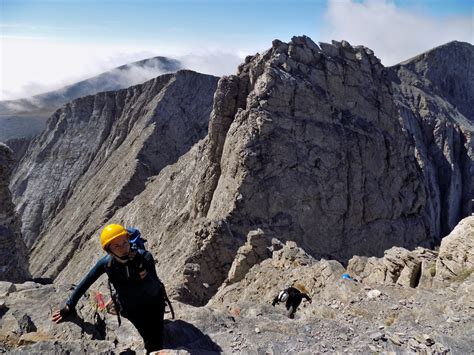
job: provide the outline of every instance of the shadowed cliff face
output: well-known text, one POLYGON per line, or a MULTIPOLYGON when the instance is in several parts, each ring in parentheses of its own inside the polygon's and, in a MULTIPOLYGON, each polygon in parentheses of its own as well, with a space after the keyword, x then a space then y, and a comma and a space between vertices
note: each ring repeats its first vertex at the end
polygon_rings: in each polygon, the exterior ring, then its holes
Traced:
MULTIPOLYGON (((32 245, 31 268, 35 276, 56 277, 57 281, 74 282, 93 265, 99 253, 97 233, 105 222, 121 223, 140 228, 157 260, 159 273, 176 299, 195 305, 203 305, 215 294, 224 281, 248 233, 260 228, 266 237, 294 241, 313 257, 324 257, 346 262, 354 255, 381 255, 392 246, 410 248, 435 245, 442 235, 441 222, 444 210, 436 205, 435 190, 444 191, 445 181, 427 173, 427 162, 434 160, 438 152, 417 136, 422 113, 403 95, 415 86, 409 80, 420 74, 401 75, 397 68, 384 68, 370 49, 343 41, 317 45, 308 37, 294 37, 288 44, 276 40, 268 51, 245 59, 236 76, 222 77, 215 89, 216 79, 189 72, 160 77, 143 85, 116 92, 101 94, 75 101, 52 117, 47 131, 31 145, 15 175, 13 190, 22 215, 26 240, 32 245), (63 252, 50 254, 52 244, 63 252)), ((462 182, 472 164, 472 143, 466 144, 472 128, 434 114, 440 126, 459 133, 458 142, 440 150, 453 161, 460 160, 457 174, 462 182)), ((465 209, 459 188, 473 198, 470 185, 450 179, 450 211, 465 209)), ((448 213, 450 220, 457 222, 463 213, 448 213)), ((449 112, 452 105, 447 98, 442 110, 449 112)), ((445 174, 444 166, 440 165, 436 174, 445 174)), ((435 141, 440 128, 433 130, 435 141)), ((465 121, 461 113, 455 118, 465 121)))
POLYGON ((20 233, 20 221, 14 210, 11 193, 8 187, 13 163, 13 152, 5 145, 0 142, 0 203, 1 207, 0 212, 0 281, 22 282, 30 277, 28 270, 27 250, 20 233))
POLYGON ((474 96, 474 47, 468 43, 452 42, 436 48, 391 68, 395 73, 393 86, 396 100, 404 126, 413 140, 416 150, 416 158, 423 171, 428 195, 427 206, 430 224, 430 234, 438 241, 449 233, 461 218, 470 215, 473 207, 471 202, 474 197, 474 144, 473 140, 474 124, 474 112, 472 104, 474 96))

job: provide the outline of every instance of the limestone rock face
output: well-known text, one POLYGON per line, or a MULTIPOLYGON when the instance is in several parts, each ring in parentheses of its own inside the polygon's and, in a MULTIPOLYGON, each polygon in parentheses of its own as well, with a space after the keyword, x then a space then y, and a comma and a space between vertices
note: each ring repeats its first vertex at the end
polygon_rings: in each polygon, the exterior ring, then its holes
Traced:
POLYGON ((437 252, 423 248, 418 248, 413 251, 398 247, 394 247, 386 251, 383 258, 369 257, 371 258, 357 256, 353 257, 349 262, 347 270, 351 275, 356 275, 359 280, 369 283, 378 283, 395 284, 413 288, 418 287, 431 287, 436 270, 436 264, 437 252))
POLYGON ((471 214, 474 208, 472 201, 474 197, 474 111, 472 103, 474 96, 474 46, 468 43, 452 42, 436 48, 391 68, 394 72, 393 87, 395 100, 399 109, 401 119, 405 128, 412 138, 416 148, 415 155, 424 175, 425 184, 428 191, 426 207, 428 216, 430 235, 439 241, 451 231, 461 219, 471 214))
MULTIPOLYGON (((412 148, 398 120, 398 112, 391 95, 391 83, 384 74, 385 70, 373 53, 365 47, 352 47, 345 42, 318 46, 306 37, 296 37, 288 44, 275 41, 272 48, 262 54, 247 58, 236 76, 224 77, 219 81, 209 124, 208 136, 172 165, 162 170, 131 203, 119 210, 110 220, 140 227, 150 242, 149 247, 157 257, 159 268, 176 296, 185 303, 204 304, 215 293, 227 276, 237 251, 244 244, 248 232, 260 228, 267 235, 278 235, 283 241, 293 240, 314 256, 347 260, 354 254, 382 254, 384 250, 395 244, 411 247, 430 243, 425 220, 425 190, 412 148)), ((83 253, 76 253, 71 266, 64 269, 60 278, 68 281, 78 268, 84 273, 93 261, 83 253)))
POLYGON ((410 247, 429 242, 424 219, 425 192, 410 144, 403 133, 397 117, 397 109, 391 94, 391 84, 385 76, 385 69, 371 51, 363 47, 352 47, 346 42, 335 42, 319 47, 307 37, 296 37, 288 44, 276 41, 270 50, 247 60, 241 67, 238 75, 239 87, 247 87, 245 106, 238 99, 233 121, 226 135, 219 168, 220 174, 207 214, 207 218, 229 218, 235 234, 242 236, 249 230, 256 228, 281 236, 286 240, 294 240, 313 256, 347 260, 354 254, 379 254, 394 244, 410 247))
POLYGON ((253 266, 270 257, 270 254, 268 244, 264 234, 262 230, 257 230, 249 232, 246 243, 238 249, 237 254, 231 267, 226 282, 230 284, 241 280, 250 269, 253 266))
POLYGON ((7 281, 20 282, 29 278, 27 252, 26 247, 23 241, 20 230, 21 223, 15 212, 11 194, 9 188, 10 175, 13 164, 13 154, 9 147, 0 142, 0 205, 2 206, 0 210, 0 281, 7 281))
MULTIPOLYGON (((384 251, 395 245, 410 249, 432 245, 439 237, 429 230, 432 224, 423 173, 415 157, 414 146, 400 119, 399 101, 395 101, 392 72, 382 66, 371 50, 361 46, 353 47, 345 41, 318 45, 306 37, 295 37, 288 44, 276 40, 268 51, 246 59, 236 75, 222 78, 217 85, 207 136, 174 163, 163 169, 155 169, 147 175, 151 177, 142 189, 134 189, 116 204, 108 204, 107 213, 100 213, 101 221, 119 222, 139 227, 148 240, 164 279, 179 300, 197 305, 206 303, 226 279, 239 248, 243 246, 249 232, 259 228, 268 236, 276 235, 283 241, 294 241, 313 257, 347 261, 354 255, 383 255, 384 251)), ((95 210, 90 208, 91 198, 84 198, 88 205, 82 205, 81 212, 86 211, 96 222, 83 235, 82 228, 73 232, 82 241, 69 264, 56 262, 50 270, 43 269, 40 273, 54 275, 64 265, 58 280, 71 281, 90 267, 97 255, 90 255, 97 244, 90 236, 98 229, 100 223, 95 210)), ((75 203, 68 197, 69 202, 44 235, 56 235, 77 211, 75 203)), ((76 200, 90 190, 97 196, 96 190, 89 185, 76 200)), ((33 250, 46 248, 46 237, 33 250)))
POLYGON ((449 235, 442 240, 436 265, 436 279, 441 281, 445 280, 462 279, 474 272, 474 216, 463 219, 449 235))
MULTIPOLYGON (((114 92, 107 92, 75 100, 56 112, 50 119, 46 131, 34 140, 25 154, 12 182, 14 199, 23 222, 23 234, 28 246, 34 247, 31 253, 31 270, 36 276, 55 277, 84 244, 119 208, 124 206, 144 189, 148 178, 155 175, 166 166, 173 163, 195 143, 206 135, 213 96, 218 78, 189 71, 180 71, 175 74, 164 75, 140 85, 114 92)), ((94 244, 93 248, 87 250, 86 260, 92 261, 99 253, 98 245, 94 244)), ((97 234, 92 239, 97 240, 97 234)))

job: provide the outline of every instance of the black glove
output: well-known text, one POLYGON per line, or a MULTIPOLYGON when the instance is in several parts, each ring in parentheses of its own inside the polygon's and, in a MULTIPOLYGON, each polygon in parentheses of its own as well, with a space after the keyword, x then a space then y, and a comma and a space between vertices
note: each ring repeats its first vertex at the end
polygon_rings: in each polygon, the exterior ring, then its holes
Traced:
POLYGON ((75 308, 71 307, 68 305, 67 305, 60 310, 60 314, 63 320, 69 317, 74 316, 77 314, 75 308))

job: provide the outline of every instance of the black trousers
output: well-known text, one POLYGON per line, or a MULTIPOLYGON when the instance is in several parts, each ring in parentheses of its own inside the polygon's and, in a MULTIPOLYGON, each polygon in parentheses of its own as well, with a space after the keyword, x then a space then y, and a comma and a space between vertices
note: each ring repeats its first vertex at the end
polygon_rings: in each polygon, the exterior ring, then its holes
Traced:
POLYGON ((123 312, 123 316, 129 320, 136 328, 143 339, 145 348, 148 353, 163 349, 163 330, 165 303, 161 305, 144 306, 141 310, 123 312))
POLYGON ((302 301, 302 297, 298 296, 292 297, 290 296, 287 301, 286 304, 286 309, 288 310, 287 315, 290 318, 294 318, 294 314, 295 314, 298 307, 301 303, 302 301))

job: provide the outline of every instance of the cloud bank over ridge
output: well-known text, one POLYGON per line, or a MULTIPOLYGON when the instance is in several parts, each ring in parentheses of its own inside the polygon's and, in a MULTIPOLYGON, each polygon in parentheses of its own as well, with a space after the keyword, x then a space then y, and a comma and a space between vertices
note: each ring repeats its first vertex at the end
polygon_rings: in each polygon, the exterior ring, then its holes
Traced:
POLYGON ((474 34, 473 23, 473 13, 464 16, 448 17, 441 19, 433 17, 419 11, 404 9, 396 6, 392 1, 384 0, 365 0, 361 2, 352 0, 329 0, 327 10, 324 17, 324 26, 322 26, 322 35, 323 41, 338 40, 346 40, 353 45, 363 45, 372 49, 381 60, 384 65, 393 65, 439 45, 455 40, 473 43, 474 34))

